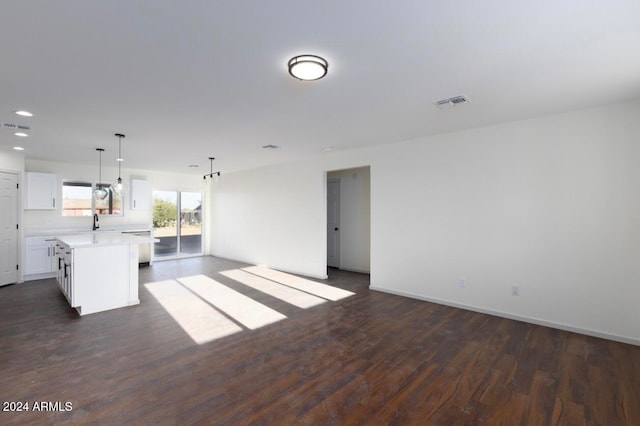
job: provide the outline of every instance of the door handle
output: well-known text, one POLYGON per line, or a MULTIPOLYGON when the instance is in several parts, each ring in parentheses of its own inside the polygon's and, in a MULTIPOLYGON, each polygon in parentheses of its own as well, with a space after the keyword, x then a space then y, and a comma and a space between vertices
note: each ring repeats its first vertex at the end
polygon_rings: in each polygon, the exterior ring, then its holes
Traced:
POLYGON ((334 231, 338 231, 339 229, 340 228, 336 227, 335 226, 334 231))

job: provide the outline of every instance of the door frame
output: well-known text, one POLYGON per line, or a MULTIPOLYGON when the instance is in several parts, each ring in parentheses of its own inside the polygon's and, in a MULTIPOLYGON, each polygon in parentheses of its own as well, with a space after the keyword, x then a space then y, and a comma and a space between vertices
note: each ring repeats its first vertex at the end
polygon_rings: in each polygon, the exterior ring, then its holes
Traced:
MULTIPOLYGON (((371 274, 371 260, 372 248, 371 229, 372 205, 371 201, 372 185, 372 165, 360 165, 345 168, 324 170, 324 242, 325 264, 328 265, 329 225, 328 211, 329 193, 329 182, 334 179, 340 181, 340 223, 339 227, 340 237, 340 257, 338 269, 360 273, 371 274), (366 214, 366 227, 362 216, 366 214)), ((329 272, 329 266, 327 266, 327 276, 329 272)))
POLYGON ((326 239, 327 243, 326 260, 327 267, 334 267, 339 269, 341 266, 341 248, 340 233, 341 199, 341 179, 337 178, 327 178, 326 181, 326 215, 326 239), (337 242, 336 264, 330 265, 329 262, 329 240, 330 236, 328 206, 329 208, 329 193, 330 195, 329 186, 331 184, 337 184, 338 191, 337 206, 338 210, 337 215, 337 230, 334 231, 336 236, 337 242))

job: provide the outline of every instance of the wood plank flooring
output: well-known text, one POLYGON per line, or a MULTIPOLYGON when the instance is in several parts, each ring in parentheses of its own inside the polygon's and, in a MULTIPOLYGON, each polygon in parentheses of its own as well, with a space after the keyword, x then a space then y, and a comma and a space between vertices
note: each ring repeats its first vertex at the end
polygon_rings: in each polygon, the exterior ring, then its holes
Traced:
POLYGON ((0 412, 0 424, 124 424, 324 425, 640 425, 640 347, 590 337, 368 290, 368 276, 334 270, 326 283, 357 293, 352 297, 302 309, 224 277, 218 272, 247 266, 218 258, 205 257, 163 262, 141 270, 141 283, 205 274, 289 317, 285 320, 254 330, 246 330, 202 345, 196 344, 141 284, 140 293, 141 305, 80 317, 68 305, 53 280, 42 280, 0 288, 0 401, 29 402, 30 412, 0 412), (33 411, 33 402, 46 402, 50 411, 33 411), (73 408, 64 412, 66 402, 73 408))

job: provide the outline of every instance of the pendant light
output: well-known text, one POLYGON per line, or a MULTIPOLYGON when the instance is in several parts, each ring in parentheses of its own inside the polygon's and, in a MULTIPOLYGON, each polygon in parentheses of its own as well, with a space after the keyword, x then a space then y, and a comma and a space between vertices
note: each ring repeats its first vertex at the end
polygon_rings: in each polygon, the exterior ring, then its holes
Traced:
POLYGON ((204 181, 208 177, 212 179, 213 182, 214 180, 214 176, 218 176, 219 178, 221 171, 213 172, 213 161, 216 158, 212 157, 207 158, 210 160, 210 172, 209 174, 205 174, 203 177, 204 181))
POLYGON ((99 153, 99 179, 96 184, 96 188, 93 193, 95 200, 103 200, 107 198, 108 194, 108 189, 104 188, 102 183, 101 172, 101 160, 102 152, 104 152, 104 148, 95 148, 99 153))
POLYGON ((114 134, 119 140, 119 144, 118 157, 116 160, 118 163, 118 177, 111 186, 112 190, 117 197, 120 197, 126 193, 127 187, 125 183, 123 183, 121 176, 121 164, 124 160, 122 156, 122 150, 121 141, 126 135, 119 133, 114 134))

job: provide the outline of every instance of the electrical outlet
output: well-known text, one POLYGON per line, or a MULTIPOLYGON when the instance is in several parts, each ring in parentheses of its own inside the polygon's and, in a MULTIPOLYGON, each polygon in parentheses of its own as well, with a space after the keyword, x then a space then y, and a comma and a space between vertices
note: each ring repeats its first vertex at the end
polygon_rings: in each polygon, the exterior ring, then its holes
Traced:
POLYGON ((516 285, 513 285, 512 288, 511 292, 512 296, 519 296, 520 294, 520 287, 516 285))
POLYGON ((462 277, 459 281, 458 286, 461 288, 465 288, 466 284, 465 283, 465 279, 463 278, 462 277))

